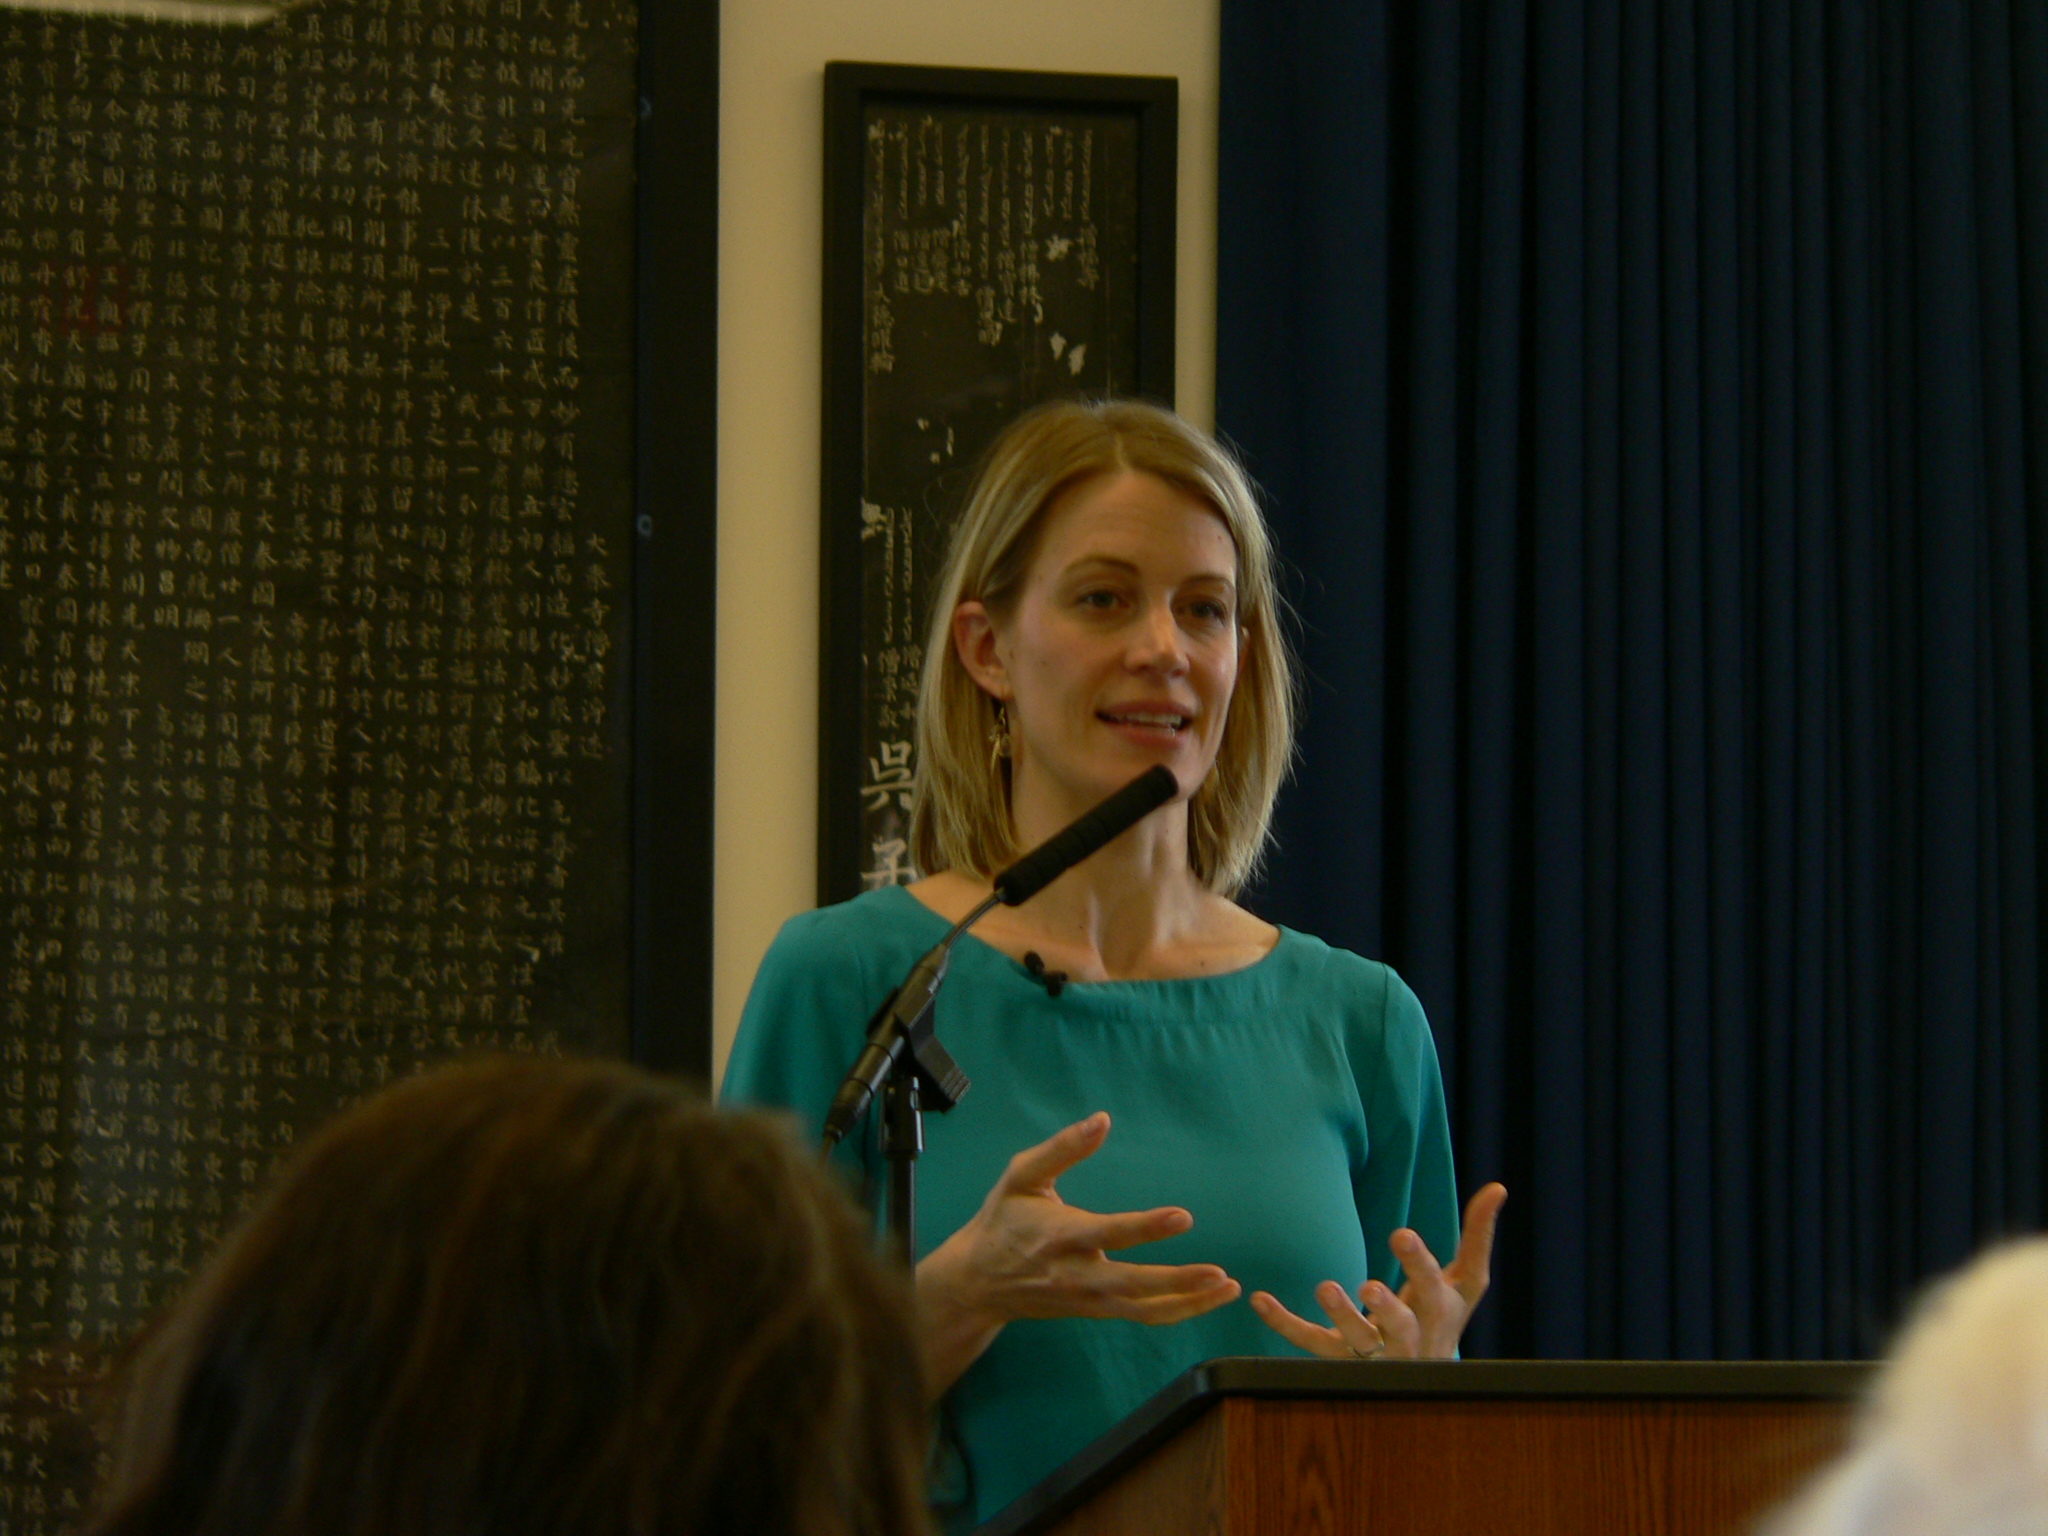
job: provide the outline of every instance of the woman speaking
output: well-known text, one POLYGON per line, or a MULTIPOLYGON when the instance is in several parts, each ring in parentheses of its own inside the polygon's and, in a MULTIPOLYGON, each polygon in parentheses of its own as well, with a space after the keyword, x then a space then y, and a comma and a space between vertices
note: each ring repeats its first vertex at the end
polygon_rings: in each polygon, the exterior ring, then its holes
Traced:
MULTIPOLYGON (((928 1117, 919 1185, 918 1338, 928 1386, 957 1457, 936 1496, 964 1520, 986 1520, 1189 1366, 1216 1356, 1289 1352, 1361 1358, 1450 1356, 1485 1286, 1500 1185, 1474 1195, 1460 1237, 1450 1145, 1434 1046, 1419 1002, 1389 968, 1259 920, 1231 899, 1258 862, 1292 748, 1293 679, 1281 634, 1268 537, 1244 472, 1216 442, 1173 415, 1138 403, 1054 404, 1019 419, 990 450, 955 532, 936 601, 921 686, 911 844, 924 878, 792 919, 761 963, 726 1074, 727 1099, 780 1104, 819 1124, 876 1008, 915 961, 988 894, 996 872, 1156 763, 1173 771, 1180 794, 1020 907, 999 907, 957 946, 935 1017, 937 1034, 974 1082, 954 1113, 928 1117)), ((839 1150, 872 1174, 880 1163, 872 1128, 839 1150)))

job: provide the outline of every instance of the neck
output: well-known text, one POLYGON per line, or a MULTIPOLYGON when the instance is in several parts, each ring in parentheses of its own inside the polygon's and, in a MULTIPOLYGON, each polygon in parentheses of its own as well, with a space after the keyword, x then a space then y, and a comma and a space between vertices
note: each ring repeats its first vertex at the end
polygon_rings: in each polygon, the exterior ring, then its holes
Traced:
MULTIPOLYGON (((1016 913, 1028 926, 1098 957, 1108 974, 1127 974, 1136 961, 1186 933, 1209 894, 1194 876, 1187 859, 1187 803, 1177 802, 1160 808, 1049 885, 1016 913)), ((1018 820, 1021 847, 1033 848, 1068 824, 1072 817, 1037 814, 1020 805, 1018 820)))

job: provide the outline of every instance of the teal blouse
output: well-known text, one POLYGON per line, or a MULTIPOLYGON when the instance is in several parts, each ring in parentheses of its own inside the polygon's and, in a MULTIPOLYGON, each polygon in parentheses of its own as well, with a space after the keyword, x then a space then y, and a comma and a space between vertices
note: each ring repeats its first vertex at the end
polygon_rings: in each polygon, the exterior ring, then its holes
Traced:
MULTIPOLYGON (((1101 1108, 1114 1120, 1104 1147, 1059 1180, 1066 1201, 1102 1213, 1181 1205, 1195 1217, 1189 1233, 1117 1255, 1136 1262, 1219 1264, 1250 1293, 1268 1289, 1298 1315, 1323 1322, 1313 1287, 1332 1278, 1354 1293, 1368 1276, 1401 1285, 1387 1238, 1408 1225, 1445 1261, 1455 1249, 1459 1218, 1436 1050, 1419 1001, 1391 969, 1284 928, 1275 949, 1246 970, 1201 978, 1068 984, 1056 999, 1017 962, 968 935, 958 944, 936 1011, 936 1033, 973 1082, 954 1112, 925 1115, 926 1150, 918 1166, 918 1251, 927 1252, 972 1217, 1012 1154, 1101 1108)), ((1013 1321, 947 1395, 943 1425, 965 1464, 962 1514, 975 1523, 991 1517, 1190 1366, 1216 1356, 1297 1354, 1241 1300, 1171 1327, 1079 1318, 1013 1321)), ((758 970, 723 1082, 725 1100, 789 1107, 813 1137, 879 1003, 949 925, 901 887, 888 887, 787 922, 758 970)), ((874 1129, 879 1101, 860 1138, 848 1137, 838 1155, 877 1192, 884 1186, 874 1129)))

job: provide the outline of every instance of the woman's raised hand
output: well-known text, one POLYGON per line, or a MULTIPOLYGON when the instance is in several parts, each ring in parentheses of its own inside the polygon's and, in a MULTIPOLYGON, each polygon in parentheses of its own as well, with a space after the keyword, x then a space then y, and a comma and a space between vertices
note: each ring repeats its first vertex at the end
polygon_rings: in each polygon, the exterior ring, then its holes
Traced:
POLYGON ((1416 1232, 1403 1228, 1391 1235, 1390 1244, 1407 1277, 1398 1296, 1380 1281, 1369 1281, 1359 1288, 1363 1312, 1334 1280, 1317 1287, 1317 1300, 1332 1322, 1325 1328, 1294 1315, 1267 1291, 1251 1297, 1252 1308, 1269 1326, 1299 1347, 1326 1358, 1452 1358, 1464 1329, 1489 1283, 1491 1253, 1499 1211, 1507 1196, 1504 1186, 1492 1182, 1477 1192, 1467 1205, 1457 1254, 1449 1265, 1440 1266, 1416 1232))
POLYGON ((1179 1322, 1235 1300, 1242 1288, 1217 1265, 1141 1265, 1111 1259, 1110 1253, 1188 1232, 1192 1215, 1178 1207, 1104 1215, 1081 1210, 1062 1201, 1055 1186, 1060 1175, 1100 1149, 1110 1130, 1110 1116, 1100 1111, 1014 1156, 974 1217, 924 1259, 917 1271, 917 1299, 927 1390, 935 1399, 965 1370, 1009 1320, 1068 1316, 1115 1317, 1157 1324, 1179 1322))

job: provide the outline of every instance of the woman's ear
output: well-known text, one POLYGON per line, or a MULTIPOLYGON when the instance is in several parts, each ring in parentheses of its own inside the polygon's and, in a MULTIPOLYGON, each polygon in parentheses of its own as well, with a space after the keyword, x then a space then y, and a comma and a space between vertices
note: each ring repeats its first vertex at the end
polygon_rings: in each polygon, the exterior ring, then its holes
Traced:
POLYGON ((952 617, 952 642, 964 669, 979 687, 1000 702, 1011 698, 1011 688, 999 649, 994 621, 983 602, 970 599, 958 604, 952 617))

